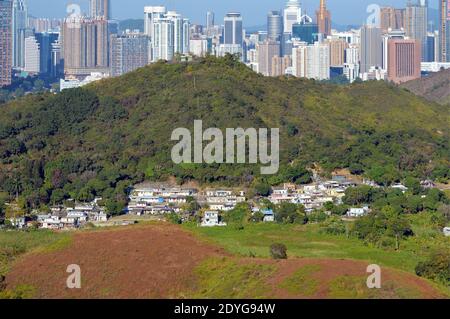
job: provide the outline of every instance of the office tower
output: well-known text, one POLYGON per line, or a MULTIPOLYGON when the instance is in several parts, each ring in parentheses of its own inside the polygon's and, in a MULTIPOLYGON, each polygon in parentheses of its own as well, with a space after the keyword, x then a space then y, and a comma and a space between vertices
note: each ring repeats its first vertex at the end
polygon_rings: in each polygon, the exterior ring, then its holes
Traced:
POLYGON ((40 49, 38 41, 37 41, 35 36, 29 36, 24 40, 25 46, 25 56, 24 71, 29 73, 38 74, 40 71, 40 49))
POLYGON ((110 15, 111 9, 110 4, 110 0, 90 0, 90 17, 94 19, 99 18, 103 18, 107 20, 111 20, 111 13, 110 15))
POLYGON ((10 85, 11 81, 12 73, 11 75, 12 67, 12 2, 9 0, 0 0, 0 87, 3 86, 10 85))
POLYGON ((215 16, 214 12, 208 11, 206 17, 206 28, 209 29, 215 26, 215 16))
POLYGON ((64 75, 64 67, 61 50, 61 43, 59 38, 58 40, 51 44, 52 49, 51 50, 51 76, 54 77, 60 77, 64 75))
POLYGON ((42 33, 35 33, 35 37, 39 45, 40 53, 40 74, 52 75, 53 71, 53 64, 52 60, 53 44, 57 42, 59 38, 59 33, 44 32, 42 33))
POLYGON ((271 11, 268 13, 267 20, 267 24, 268 38, 273 41, 280 41, 282 40, 283 32, 283 19, 280 12, 278 11, 271 11))
POLYGON ((293 38, 300 39, 300 40, 309 44, 313 44, 317 41, 319 40, 319 28, 317 24, 309 23, 301 23, 299 24, 294 24, 293 27, 293 38))
POLYGON ((395 30, 399 29, 404 28, 405 10, 406 9, 398 9, 391 7, 383 7, 380 11, 380 29, 381 27, 383 33, 387 33, 389 29, 393 29, 395 30))
POLYGON ((423 61, 427 61, 427 42, 428 20, 428 9, 426 1, 419 1, 415 5, 409 2, 406 9, 405 18, 405 28, 407 37, 418 40, 421 45, 422 57, 423 61))
POLYGON ((23 68, 25 55, 24 56, 25 34, 27 27, 27 8, 26 4, 24 0, 13 0, 12 17, 12 38, 13 60, 13 67, 18 68, 23 68))
POLYGON ((146 65, 150 62, 149 59, 150 41, 148 36, 137 33, 127 33, 123 35, 112 35, 111 38, 111 76, 119 76, 146 65))
POLYGON ((406 32, 402 29, 398 30, 394 30, 390 29, 387 33, 382 35, 382 42, 383 58, 382 69, 387 70, 389 62, 389 50, 388 52, 389 46, 389 40, 393 39, 397 39, 402 40, 406 38, 406 32))
POLYGON ((302 44, 296 47, 294 47, 292 56, 293 76, 302 77, 320 80, 326 80, 330 78, 330 51, 328 44, 316 42, 316 43, 312 45, 302 44))
POLYGON ((330 47, 330 66, 333 67, 341 67, 344 65, 345 59, 345 51, 348 47, 348 43, 343 39, 336 38, 336 39, 332 38, 334 39, 330 39, 325 43, 328 43, 330 47))
POLYGON ((224 33, 223 37, 224 39, 223 43, 225 44, 238 45, 242 46, 243 40, 243 26, 242 17, 240 13, 228 13, 224 19, 224 33))
POLYGON ((62 54, 64 62, 64 66, 65 74, 69 76, 81 77, 89 75, 93 72, 109 73, 108 62, 109 51, 108 48, 108 22, 104 19, 90 19, 82 17, 66 18, 63 24, 61 36, 62 40, 62 54))
POLYGON ((361 66, 360 68, 362 73, 368 73, 371 67, 381 67, 383 63, 382 38, 382 34, 381 29, 373 26, 364 25, 361 29, 361 37, 360 54, 361 66))
POLYGON ((292 26, 297 23, 301 23, 302 11, 298 0, 289 0, 286 5, 286 7, 284 10, 283 17, 284 33, 292 33, 292 26))
POLYGON ((153 24, 156 18, 157 19, 163 18, 166 13, 166 8, 162 6, 147 6, 145 7, 144 8, 144 33, 151 38, 153 35, 153 24))
POLYGON ((439 0, 439 44, 440 42, 439 49, 439 62, 450 62, 450 0, 439 0))
POLYGON ((280 76, 285 75, 286 71, 286 69, 292 66, 292 60, 291 55, 287 55, 283 57, 278 56, 274 56, 272 59, 272 65, 271 76, 280 76))
POLYGON ((436 58, 436 43, 438 39, 437 33, 435 32, 428 32, 427 37, 427 58, 425 62, 437 62, 435 58, 436 58))
POLYGON ((37 33, 47 32, 59 28, 61 25, 61 20, 59 19, 38 18, 34 17, 28 16, 28 28, 37 33))
POLYGON ((326 0, 321 0, 320 3, 320 7, 318 11, 316 13, 317 19, 317 23, 319 27, 319 33, 323 34, 324 36, 325 37, 331 34, 331 15, 329 11, 327 10, 326 5, 326 0))
POLYGON ((388 59, 388 80, 396 83, 400 83, 420 78, 421 74, 421 45, 420 41, 413 39, 390 39, 388 42, 389 61, 388 59))
POLYGON ((276 41, 268 40, 258 44, 257 48, 258 60, 258 68, 260 73, 266 76, 272 76, 272 58, 275 56, 280 56, 280 43, 276 41))

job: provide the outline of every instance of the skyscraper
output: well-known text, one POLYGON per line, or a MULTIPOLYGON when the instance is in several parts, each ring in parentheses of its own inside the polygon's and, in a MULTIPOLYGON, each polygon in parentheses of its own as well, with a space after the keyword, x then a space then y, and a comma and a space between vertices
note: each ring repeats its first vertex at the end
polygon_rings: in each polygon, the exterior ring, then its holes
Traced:
POLYGON ((144 33, 151 38, 153 35, 153 25, 155 20, 161 18, 163 18, 166 13, 166 8, 163 6, 148 6, 144 7, 144 33))
POLYGON ((280 43, 276 41, 268 40, 258 44, 257 48, 258 56, 258 72, 266 76, 272 76, 272 67, 273 57, 280 56, 280 43))
POLYGON ((439 27, 439 54, 440 62, 450 62, 450 0, 439 0, 439 20, 440 18, 439 27))
POLYGON ((320 7, 318 11, 316 12, 317 18, 317 23, 319 27, 319 33, 323 34, 324 36, 325 37, 331 34, 331 27, 332 29, 331 22, 331 16, 330 11, 327 10, 326 5, 326 0, 320 0, 320 7))
POLYGON ((392 81, 395 83, 400 83, 420 78, 421 74, 421 45, 420 41, 413 39, 390 39, 388 42, 388 52, 389 56, 388 63, 388 80, 392 81))
POLYGON ((243 40, 243 23, 241 14, 232 12, 231 13, 227 13, 224 19, 224 34, 223 36, 224 40, 224 44, 238 45, 242 46, 243 40))
POLYGON ((206 17, 206 28, 208 29, 212 28, 215 24, 215 17, 214 12, 210 11, 208 11, 206 17))
POLYGON ((410 2, 408 4, 405 15, 405 26, 406 34, 409 38, 417 40, 420 42, 423 62, 428 59, 427 54, 427 42, 428 20, 428 12, 427 1, 423 0, 419 0, 414 4, 410 2))
POLYGON ((399 29, 404 28, 405 11, 407 10, 403 9, 398 9, 391 7, 383 7, 380 11, 380 26, 382 30, 382 32, 386 32, 390 29, 398 30, 399 29))
POLYGON ((360 50, 361 72, 364 73, 368 73, 371 67, 381 67, 383 63, 382 37, 381 28, 365 25, 361 28, 361 43, 360 50))
POLYGON ((281 41, 283 34, 283 19, 280 12, 278 11, 271 11, 268 13, 267 20, 267 24, 268 38, 273 41, 281 41))
POLYGON ((286 5, 286 8, 284 9, 283 20, 284 29, 284 33, 292 33, 292 26, 297 23, 301 22, 302 11, 298 0, 289 0, 286 5))
POLYGON ((11 83, 12 55, 12 2, 9 0, 0 0, 0 87, 3 86, 10 85, 11 83))
POLYGON ((132 33, 128 33, 123 35, 112 35, 111 40, 111 76, 118 76, 132 71, 149 63, 149 54, 150 44, 149 37, 141 34, 132 33))
POLYGON ((82 17, 77 17, 73 18, 67 18, 63 23, 61 36, 62 40, 62 54, 64 61, 64 69, 66 75, 80 77, 90 75, 91 72, 102 72, 106 73, 109 71, 108 64, 108 22, 104 19, 90 19, 82 17))
POLYGON ((24 66, 25 52, 24 54, 25 38, 25 34, 27 26, 27 8, 26 4, 24 0, 13 0, 12 21, 12 39, 13 61, 13 67, 19 68, 23 68, 24 66))
POLYGON ((330 52, 328 44, 316 42, 315 44, 311 45, 303 44, 293 49, 292 60, 293 72, 294 76, 314 79, 319 80, 326 80, 330 78, 330 52))
POLYGON ((110 20, 111 18, 110 12, 111 10, 110 4, 110 0, 90 0, 90 17, 95 19, 96 18, 102 17, 106 19, 106 20, 110 20))
POLYGON ((333 67, 341 67, 344 65, 345 59, 345 51, 348 47, 349 46, 347 42, 343 39, 342 39, 336 38, 338 39, 330 39, 325 43, 328 43, 330 47, 330 66, 333 67))
POLYGON ((25 39, 25 60, 24 71, 30 73, 34 74, 38 74, 40 71, 40 47, 38 41, 37 41, 35 36, 30 36, 25 39))
POLYGON ((40 73, 49 75, 53 74, 52 59, 53 44, 58 42, 59 37, 59 33, 42 32, 44 33, 35 33, 35 37, 39 45, 40 53, 40 73))
POLYGON ((293 38, 295 38, 300 39, 300 40, 309 44, 315 44, 313 43, 319 40, 319 29, 317 24, 309 23, 301 23, 299 24, 294 24, 293 27, 293 38))

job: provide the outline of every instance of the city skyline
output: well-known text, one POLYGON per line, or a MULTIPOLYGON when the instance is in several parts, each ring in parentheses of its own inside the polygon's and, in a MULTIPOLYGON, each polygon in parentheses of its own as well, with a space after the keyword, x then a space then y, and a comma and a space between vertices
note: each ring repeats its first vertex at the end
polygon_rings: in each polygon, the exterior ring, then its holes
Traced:
MULTIPOLYGON (((132 6, 123 0, 111 0, 111 15, 113 19, 123 20, 128 18, 139 19, 143 19, 142 7, 162 5, 172 8, 185 16, 189 17, 192 23, 198 23, 205 24, 207 11, 211 11, 215 13, 216 18, 225 16, 227 12, 236 11, 240 12, 244 19, 244 27, 252 27, 265 25, 268 11, 284 9, 287 0, 264 0, 258 1, 258 6, 240 1, 232 0, 223 3, 217 0, 195 0, 189 4, 184 1, 178 0, 133 0, 132 6)), ((406 7, 407 0, 381 0, 377 1, 369 0, 330 0, 326 2, 328 8, 333 14, 332 19, 333 23, 343 25, 362 24, 369 15, 366 11, 369 4, 376 3, 382 6, 406 7)), ((51 18, 63 18, 66 11, 66 5, 70 3, 80 3, 83 13, 89 14, 89 0, 66 1, 44 0, 33 0, 28 3, 30 15, 51 18)), ((314 16, 320 4, 320 0, 302 0, 300 3, 303 9, 309 16, 314 16)), ((438 0, 433 1, 429 1, 429 7, 437 10, 438 6, 438 0)))

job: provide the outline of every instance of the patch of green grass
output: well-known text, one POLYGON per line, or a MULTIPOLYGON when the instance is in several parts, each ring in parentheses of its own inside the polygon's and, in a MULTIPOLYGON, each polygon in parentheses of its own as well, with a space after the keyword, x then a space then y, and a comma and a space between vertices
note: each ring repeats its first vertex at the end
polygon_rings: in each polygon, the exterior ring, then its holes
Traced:
POLYGON ((6 290, 0 291, 0 299, 30 299, 34 297, 36 290, 33 286, 27 285, 19 285, 13 290, 6 290))
POLYGON ((200 264, 195 271, 197 279, 197 287, 193 293, 189 293, 191 298, 210 298, 217 299, 224 298, 241 299, 254 298, 256 299, 269 298, 270 290, 266 283, 269 278, 275 271, 276 267, 269 265, 263 265, 249 262, 245 263, 232 259, 223 257, 224 258, 214 258, 208 259, 200 264))
POLYGON ((44 230, 37 230, 35 231, 0 231, 0 275, 5 275, 8 271, 10 266, 14 259, 23 254, 35 250, 46 252, 53 251, 67 247, 71 241, 71 234, 65 233, 60 233, 44 230))
POLYGON ((378 288, 368 289, 366 282, 366 277, 360 276, 341 276, 332 280, 329 286, 329 298, 342 299, 418 299, 422 298, 422 294, 415 288, 405 286, 399 287, 396 283, 389 281, 382 283, 381 288, 377 289, 378 288))
POLYGON ((290 293, 294 295, 299 295, 309 297, 313 296, 317 292, 318 284, 318 280, 313 278, 314 273, 320 271, 321 267, 318 265, 306 265, 297 270, 294 274, 284 280, 279 286, 284 289, 285 289, 290 293))

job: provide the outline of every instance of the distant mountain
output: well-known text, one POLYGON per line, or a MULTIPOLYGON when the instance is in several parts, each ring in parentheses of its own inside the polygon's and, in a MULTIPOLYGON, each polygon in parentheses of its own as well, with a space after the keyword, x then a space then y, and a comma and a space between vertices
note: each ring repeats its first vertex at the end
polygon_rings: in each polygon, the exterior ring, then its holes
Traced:
POLYGON ((179 182, 196 181, 204 184, 237 185, 251 185, 262 181, 274 185, 288 181, 301 182, 306 175, 305 168, 315 166, 330 173, 337 168, 345 168, 381 183, 388 184, 412 175, 422 178, 445 179, 450 176, 449 115, 449 107, 428 102, 401 88, 382 82, 371 81, 340 86, 291 77, 270 78, 257 74, 231 56, 220 58, 209 57, 188 63, 157 63, 137 70, 121 77, 99 81, 82 88, 66 90, 58 94, 44 93, 25 97, 0 106, 0 189, 14 199, 17 194, 31 208, 44 204, 58 203, 69 197, 85 201, 97 196, 122 204, 126 198, 125 190, 131 185, 144 180, 165 180, 174 175, 179 182), (192 129, 195 120, 202 120, 204 128, 219 128, 224 132, 226 128, 280 128, 280 169, 277 175, 260 176, 260 164, 175 164, 171 159, 171 151, 176 142, 170 140, 173 130, 179 128, 192 129))
POLYGON ((403 84, 402 86, 410 91, 415 94, 423 97, 428 100, 436 102, 442 104, 450 104, 450 69, 434 73, 429 76, 408 82, 403 84))
POLYGON ((128 20, 123 20, 119 22, 119 32, 122 32, 128 29, 131 30, 139 30, 140 32, 144 32, 144 20, 142 19, 126 19, 128 20))

